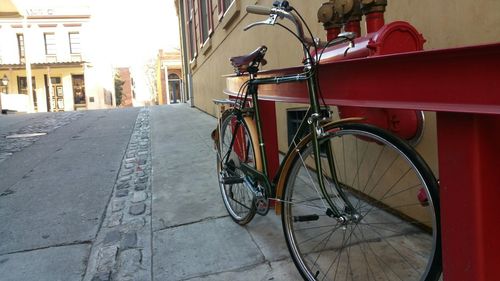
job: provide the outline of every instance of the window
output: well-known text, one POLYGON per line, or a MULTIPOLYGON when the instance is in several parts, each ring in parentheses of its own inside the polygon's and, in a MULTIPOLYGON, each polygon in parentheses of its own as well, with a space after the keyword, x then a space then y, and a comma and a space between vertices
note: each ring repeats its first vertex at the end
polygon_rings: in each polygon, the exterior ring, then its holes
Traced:
POLYGON ((189 42, 190 60, 193 61, 197 55, 196 50, 197 52, 196 39, 195 27, 194 16, 194 4, 193 0, 186 0, 185 3, 186 3, 185 8, 186 6, 186 25, 188 29, 187 34, 189 42))
POLYGON ((56 45, 55 34, 53 33, 44 33, 45 45, 45 51, 46 55, 56 55, 56 45))
POLYGON ((211 0, 198 0, 200 28, 199 26, 201 44, 203 44, 208 40, 210 35, 212 32, 212 17, 211 0))
POLYGON ((297 131, 298 130, 302 120, 305 116, 307 111, 304 109, 288 109, 287 112, 287 125, 288 144, 290 145, 297 131))
POLYGON ((219 10, 218 8, 219 14, 221 17, 228 9, 235 0, 219 0, 219 6, 218 4, 219 10))
POLYGON ((51 80, 51 84, 61 84, 61 77, 51 77, 50 80, 51 80))
POLYGON ((69 32, 69 36, 70 52, 72 54, 79 54, 81 53, 80 38, 80 33, 78 32, 69 32))
MULTIPOLYGON (((293 139, 299 128, 301 123, 305 116, 306 116, 307 110, 302 108, 290 108, 292 109, 287 109, 287 126, 288 144, 290 145, 293 139)), ((328 116, 329 112, 329 108, 322 108, 321 111, 322 116, 328 116)), ((309 133, 309 128, 306 128, 304 135, 298 137, 300 137, 300 138, 309 133)))
POLYGON ((241 7, 241 1, 239 0, 218 0, 218 18, 220 22, 220 27, 226 30, 230 28, 232 22, 234 22, 236 18, 240 15, 241 7))
POLYGON ((28 93, 27 78, 25 77, 17 77, 18 89, 18 93, 21 94, 26 94, 28 93))
POLYGON ((20 34, 17 34, 18 47, 20 63, 25 63, 25 49, 24 36, 22 33, 18 33, 20 34))

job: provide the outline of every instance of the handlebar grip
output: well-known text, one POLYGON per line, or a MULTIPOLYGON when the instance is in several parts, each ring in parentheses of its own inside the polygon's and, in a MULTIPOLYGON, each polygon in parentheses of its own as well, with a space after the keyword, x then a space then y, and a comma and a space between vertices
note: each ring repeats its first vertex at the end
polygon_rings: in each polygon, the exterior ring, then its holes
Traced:
POLYGON ((272 9, 268 7, 256 5, 250 5, 246 7, 247 14, 248 13, 264 15, 269 15, 272 13, 272 9))

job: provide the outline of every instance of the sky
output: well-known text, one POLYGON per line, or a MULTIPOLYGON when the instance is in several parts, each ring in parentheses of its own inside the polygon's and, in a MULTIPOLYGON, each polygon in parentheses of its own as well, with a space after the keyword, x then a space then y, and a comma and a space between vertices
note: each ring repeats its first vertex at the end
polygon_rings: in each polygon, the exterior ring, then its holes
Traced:
POLYGON ((139 66, 149 59, 155 57, 159 49, 166 49, 179 48, 179 42, 178 21, 173 0, 144 0, 140 1, 122 0, 13 0, 20 9, 42 7, 46 8, 53 7, 72 8, 85 6, 89 8, 92 16, 89 25, 90 31, 87 35, 87 42, 92 50, 89 54, 93 61, 98 61, 102 63, 111 63, 114 67, 131 66, 139 66))
POLYGON ((136 64, 146 60, 152 56, 155 56, 160 48, 164 49, 179 48, 178 20, 176 14, 173 0, 144 0, 140 1, 122 0, 95 0, 91 9, 93 14, 92 26, 96 32, 94 40, 95 50, 101 49, 106 51, 106 56, 112 60, 114 65, 119 64, 136 64))

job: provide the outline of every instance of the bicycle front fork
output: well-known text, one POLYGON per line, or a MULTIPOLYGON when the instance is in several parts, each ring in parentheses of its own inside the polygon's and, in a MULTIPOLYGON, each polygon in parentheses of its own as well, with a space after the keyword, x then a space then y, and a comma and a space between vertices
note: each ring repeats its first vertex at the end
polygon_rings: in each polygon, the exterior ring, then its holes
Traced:
POLYGON ((324 204, 326 208, 326 215, 337 220, 342 224, 346 224, 349 222, 357 222, 361 219, 361 215, 356 212, 356 210, 343 190, 348 187, 346 185, 342 185, 337 176, 332 146, 329 140, 329 134, 325 133, 319 122, 313 122, 309 124, 311 125, 313 138, 312 138, 317 178, 320 192, 326 204, 324 204))

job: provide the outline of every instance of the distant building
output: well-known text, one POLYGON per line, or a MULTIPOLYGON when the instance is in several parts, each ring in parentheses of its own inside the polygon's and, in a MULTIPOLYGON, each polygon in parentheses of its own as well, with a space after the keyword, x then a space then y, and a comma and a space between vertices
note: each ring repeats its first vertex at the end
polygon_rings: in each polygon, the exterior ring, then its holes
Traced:
POLYGON ((181 54, 180 50, 174 49, 169 51, 159 50, 157 61, 157 93, 158 95, 157 100, 158 104, 170 104, 183 102, 187 102, 188 98, 184 89, 182 69, 181 54))
MULTIPOLYGON (((88 60, 85 53, 85 40, 87 33, 86 26, 90 19, 89 7, 79 7, 73 10, 57 8, 29 9, 24 12, 15 11, 15 5, 10 4, 13 11, 6 13, 0 13, 0 79, 4 78, 6 86, 0 86, 2 108, 25 112, 70 111, 84 109, 93 109, 113 107, 115 102, 114 91, 112 87, 112 72, 108 70, 109 78, 106 87, 102 86, 102 74, 97 74, 95 67, 88 60)), ((9 4, 9 0, 2 0, 2 10, 5 1, 9 4)))
POLYGON ((117 68, 116 71, 120 80, 124 82, 122 86, 122 92, 121 103, 116 105, 118 106, 123 107, 132 107, 133 105, 133 87, 132 83, 133 81, 131 77, 130 69, 128 68, 117 68))

